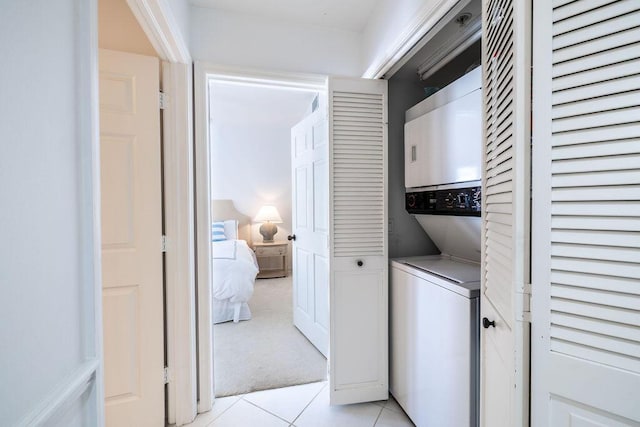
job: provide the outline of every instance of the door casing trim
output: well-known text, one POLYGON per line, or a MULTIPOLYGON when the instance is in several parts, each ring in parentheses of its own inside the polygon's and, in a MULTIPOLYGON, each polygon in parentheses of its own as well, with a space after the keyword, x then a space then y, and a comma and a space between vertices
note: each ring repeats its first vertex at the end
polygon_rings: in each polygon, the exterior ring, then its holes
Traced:
POLYGON ((205 412, 211 410, 214 400, 213 353, 213 322, 211 302, 212 298, 211 279, 212 273, 210 234, 211 202, 209 127, 209 81, 222 81, 227 83, 307 91, 326 91, 327 76, 232 67, 217 65, 197 60, 194 65, 195 162, 196 237, 197 301, 198 368, 198 389, 199 395, 198 412, 205 412))

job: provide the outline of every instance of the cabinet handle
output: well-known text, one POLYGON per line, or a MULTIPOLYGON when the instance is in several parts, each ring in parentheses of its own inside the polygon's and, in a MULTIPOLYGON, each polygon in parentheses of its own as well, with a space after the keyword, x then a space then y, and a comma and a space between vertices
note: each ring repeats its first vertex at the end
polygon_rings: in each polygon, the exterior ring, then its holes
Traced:
POLYGON ((365 263, 361 260, 357 260, 356 264, 357 264, 358 267, 362 267, 364 264, 365 263))
POLYGON ((486 329, 487 329, 492 326, 493 327, 495 328, 495 321, 489 321, 489 319, 485 317, 482 320, 482 326, 486 329))

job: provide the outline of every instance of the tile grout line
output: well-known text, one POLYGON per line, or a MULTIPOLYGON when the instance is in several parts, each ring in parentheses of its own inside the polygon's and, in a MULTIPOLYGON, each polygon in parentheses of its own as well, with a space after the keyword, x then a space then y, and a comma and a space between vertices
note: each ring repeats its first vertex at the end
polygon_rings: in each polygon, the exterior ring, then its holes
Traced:
POLYGON ((383 407, 381 407, 380 411, 372 427, 375 427, 379 420, 382 413, 385 408, 383 407))
POLYGON ((317 397, 328 385, 328 381, 327 381, 324 386, 320 388, 320 389, 313 397, 309 402, 300 412, 294 419, 291 423, 292 426, 306 410, 317 397))
POLYGON ((290 425, 292 423, 278 415, 273 413, 266 409, 261 407, 254 403, 248 400, 244 399, 244 395, 241 400, 245 401, 246 403, 250 404, 259 409, 281 420, 290 425))
POLYGON ((415 424, 413 421, 405 411, 403 407, 399 404, 393 395, 390 394, 390 400, 389 398, 387 402, 388 402, 393 398, 393 399, 396 403, 398 407, 398 409, 389 408, 385 404, 384 409, 385 409, 392 412, 403 415, 406 418, 415 426, 415 424))
MULTIPOLYGON (((243 399, 244 395, 240 395, 240 397, 228 407, 215 417, 212 419, 211 423, 208 424, 204 427, 209 427, 213 425, 214 421, 219 418, 232 407, 238 402, 243 399)), ((230 397, 236 397, 234 396, 227 396, 230 397)), ((215 398, 214 400, 214 405, 215 403, 215 398)), ((212 409, 210 410, 213 410, 213 406, 212 409)))

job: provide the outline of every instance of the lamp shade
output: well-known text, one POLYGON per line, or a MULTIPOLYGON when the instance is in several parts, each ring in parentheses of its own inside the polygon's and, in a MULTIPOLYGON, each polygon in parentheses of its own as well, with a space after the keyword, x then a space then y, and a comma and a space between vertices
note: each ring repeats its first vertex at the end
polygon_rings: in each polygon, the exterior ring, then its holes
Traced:
POLYGON ((255 218, 254 217, 254 222, 260 223, 262 222, 281 223, 283 222, 275 206, 271 205, 264 205, 259 211, 255 218))

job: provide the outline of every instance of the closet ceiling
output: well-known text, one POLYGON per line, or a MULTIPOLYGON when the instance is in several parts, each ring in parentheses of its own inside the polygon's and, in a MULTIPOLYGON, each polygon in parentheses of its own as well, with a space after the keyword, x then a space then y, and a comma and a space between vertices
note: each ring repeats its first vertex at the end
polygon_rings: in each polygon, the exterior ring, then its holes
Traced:
POLYGON ((361 32, 378 1, 371 0, 242 0, 190 0, 191 5, 228 11, 242 14, 263 16, 265 18, 306 25, 314 25, 328 27, 357 32, 361 32))
MULTIPOLYGON (((473 19, 481 16, 481 6, 482 2, 479 0, 471 0, 467 5, 458 12, 446 18, 448 21, 435 35, 427 34, 427 41, 420 50, 415 53, 393 76, 396 80, 415 81, 419 80, 418 73, 418 69, 426 60, 430 58, 444 46, 450 43, 465 31, 462 25, 455 21, 457 17, 464 14, 469 14, 469 22, 473 19)), ((466 55, 462 55, 456 59, 462 69, 472 65, 473 61, 466 63, 465 60, 466 55)), ((474 51, 477 51, 477 59, 479 59, 479 41, 474 51)))

